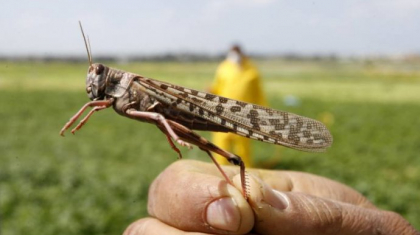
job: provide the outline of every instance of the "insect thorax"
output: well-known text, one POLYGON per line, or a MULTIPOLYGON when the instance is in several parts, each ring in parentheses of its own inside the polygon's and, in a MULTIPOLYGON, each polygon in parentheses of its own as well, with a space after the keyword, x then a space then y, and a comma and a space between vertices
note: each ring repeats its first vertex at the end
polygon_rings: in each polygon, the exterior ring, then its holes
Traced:
POLYGON ((140 89, 139 88, 140 84, 133 82, 126 90, 125 88, 123 93, 122 90, 120 96, 112 95, 116 99, 113 106, 114 110, 121 115, 126 116, 125 111, 130 108, 134 109, 138 111, 149 111, 148 109, 156 102, 155 98, 147 94, 140 89))

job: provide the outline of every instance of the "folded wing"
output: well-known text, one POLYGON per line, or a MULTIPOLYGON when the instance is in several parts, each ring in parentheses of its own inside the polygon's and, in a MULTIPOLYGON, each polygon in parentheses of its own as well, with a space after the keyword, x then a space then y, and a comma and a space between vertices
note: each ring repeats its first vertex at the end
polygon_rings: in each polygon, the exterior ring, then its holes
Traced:
POLYGON ((253 104, 243 102, 195 90, 148 78, 141 78, 138 82, 147 89, 144 90, 160 101, 171 105, 175 108, 202 118, 230 129, 233 133, 253 139, 269 143, 277 144, 299 150, 308 151, 320 152, 331 146, 333 139, 327 128, 320 122, 306 117, 253 104))

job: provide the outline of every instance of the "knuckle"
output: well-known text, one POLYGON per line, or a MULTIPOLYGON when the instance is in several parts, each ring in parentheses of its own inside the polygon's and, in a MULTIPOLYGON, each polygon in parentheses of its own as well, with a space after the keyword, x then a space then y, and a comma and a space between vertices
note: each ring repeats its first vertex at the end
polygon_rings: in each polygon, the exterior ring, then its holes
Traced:
POLYGON ((161 121, 162 121, 166 118, 162 117, 164 116, 158 113, 155 113, 154 115, 156 120, 161 121))

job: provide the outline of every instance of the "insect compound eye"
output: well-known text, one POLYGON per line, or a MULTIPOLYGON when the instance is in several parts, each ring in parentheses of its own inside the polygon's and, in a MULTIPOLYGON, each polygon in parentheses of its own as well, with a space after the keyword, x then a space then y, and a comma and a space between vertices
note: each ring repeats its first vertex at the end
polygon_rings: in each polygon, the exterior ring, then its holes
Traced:
POLYGON ((101 64, 99 64, 95 69, 95 71, 96 75, 100 75, 104 70, 104 66, 101 64))

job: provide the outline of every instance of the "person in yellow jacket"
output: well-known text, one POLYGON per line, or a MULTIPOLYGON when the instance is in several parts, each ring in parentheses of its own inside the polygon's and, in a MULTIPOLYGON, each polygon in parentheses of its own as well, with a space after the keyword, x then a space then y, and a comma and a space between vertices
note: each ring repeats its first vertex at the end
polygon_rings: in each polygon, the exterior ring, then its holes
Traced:
MULTIPOLYGON (((225 60, 218 66, 214 81, 209 91, 214 94, 225 97, 250 103, 267 106, 266 100, 264 96, 259 73, 257 69, 251 61, 242 51, 238 45, 234 45, 229 51, 225 60)), ((230 151, 240 156, 247 167, 252 167, 253 163, 251 157, 250 139, 230 133, 223 133, 215 132, 213 135, 213 143, 225 150, 230 151)), ((216 159, 220 164, 228 164, 225 158, 219 155, 215 155, 216 159)))

